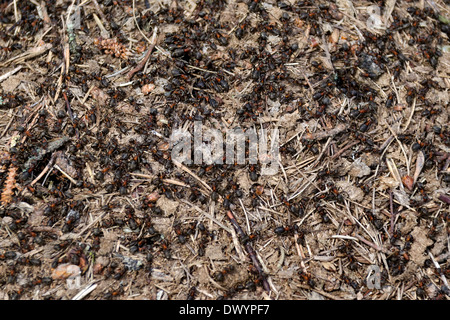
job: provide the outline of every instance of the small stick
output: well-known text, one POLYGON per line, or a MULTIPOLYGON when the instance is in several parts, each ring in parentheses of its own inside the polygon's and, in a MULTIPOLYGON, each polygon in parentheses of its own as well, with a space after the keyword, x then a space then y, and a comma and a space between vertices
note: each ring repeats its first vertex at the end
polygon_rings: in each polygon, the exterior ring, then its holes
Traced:
POLYGON ((135 24, 137 28, 141 34, 147 41, 151 43, 151 39, 150 41, 147 36, 145 34, 141 29, 137 21, 135 11, 136 11, 135 4, 135 0, 133 0, 132 7, 133 17, 135 24))
POLYGON ((415 111, 416 102, 416 98, 414 98, 414 99, 411 112, 409 117, 403 129, 403 132, 405 132, 409 125, 411 121, 415 111))
POLYGON ((19 66, 14 69, 6 73, 1 76, 0 77, 0 82, 4 81, 6 79, 10 76, 12 75, 18 71, 23 67, 21 66, 19 66))
POLYGON ((61 67, 61 71, 57 84, 56 93, 55 91, 55 95, 52 100, 56 102, 59 96, 61 89, 63 81, 63 78, 66 73, 65 66, 66 68, 66 64, 62 63, 61 67))
POLYGON ((354 241, 359 240, 356 237, 345 235, 332 235, 331 238, 343 239, 350 240, 356 240, 354 241))
POLYGON ((84 105, 90 94, 93 89, 94 89, 95 85, 92 85, 88 90, 84 97, 83 98, 81 102, 82 105, 84 105))
POLYGON ((253 248, 248 240, 248 237, 242 229, 235 218, 231 210, 227 210, 227 216, 232 224, 234 228, 241 238, 241 240, 244 244, 244 246, 252 261, 255 267, 260 275, 262 279, 264 289, 269 292, 271 291, 265 275, 259 261, 253 248))
POLYGON ((247 228, 248 232, 251 233, 251 231, 248 215, 243 203, 241 199, 239 199, 239 201, 244 212, 246 220, 247 228))
POLYGON ((390 226, 389 232, 391 237, 393 236, 394 231, 395 215, 393 207, 393 193, 391 189, 389 192, 390 211, 391 215, 390 226))
POLYGON ((162 179, 163 183, 171 184, 176 185, 183 187, 190 187, 190 186, 180 181, 179 181, 172 179, 162 179))
POLYGON ((15 113, 14 116, 13 114, 10 120, 3 131, 0 135, 0 138, 2 138, 6 133, 14 120, 14 119, 16 115, 15 113))
POLYGON ((302 269, 303 272, 307 271, 306 270, 306 266, 304 261, 306 257, 305 256, 302 248, 298 242, 298 236, 297 232, 294 236, 295 241, 295 245, 299 256, 300 256, 300 262, 302 269))
POLYGON ((393 141, 394 137, 392 134, 382 145, 379 149, 379 151, 382 151, 383 150, 393 141))
POLYGON ((101 21, 101 19, 94 13, 93 15, 94 19, 98 26, 100 30, 101 36, 104 38, 109 39, 110 36, 108 31, 106 29, 101 21))
POLYGON ((107 21, 106 17, 98 3, 97 0, 92 0, 92 1, 97 12, 104 21, 107 21))
POLYGON ((32 231, 37 232, 43 232, 52 233, 60 235, 61 233, 61 231, 49 226, 35 226, 31 228, 32 231))
POLYGON ((134 68, 127 74, 127 78, 130 80, 133 76, 133 75, 141 70, 145 65, 147 61, 150 57, 152 52, 158 41, 157 40, 157 32, 158 30, 156 26, 155 28, 150 42, 150 46, 149 46, 146 54, 139 64, 134 68))
POLYGON ((52 44, 48 43, 35 47, 30 49, 24 53, 23 53, 11 58, 8 60, 0 64, 1 68, 7 65, 12 62, 13 62, 17 65, 23 62, 28 59, 38 56, 44 53, 52 48, 52 44))
POLYGON ((15 0, 13 1, 14 7, 14 14, 16 23, 19 22, 20 18, 17 7, 17 0, 15 0))
MULTIPOLYGON (((30 130, 34 125, 37 121, 39 115, 38 111, 43 107, 43 103, 42 103, 40 104, 39 104, 33 112, 35 112, 35 114, 31 122, 28 126, 28 130, 30 130)), ((29 135, 24 135, 24 136, 21 141, 22 145, 25 142, 28 136, 29 135)), ((30 114, 30 118, 27 119, 27 123, 30 120, 31 116, 30 114)), ((37 102, 39 103, 41 102, 37 102)))
POLYGON ((238 27, 245 19, 246 17, 247 19, 248 13, 244 15, 239 21, 228 33, 228 35, 229 35, 235 31, 238 27))
POLYGON ((380 251, 384 253, 388 253, 387 250, 367 240, 361 236, 357 234, 355 234, 354 237, 356 238, 367 245, 378 251, 380 251))
POLYGON ((407 172, 409 176, 409 171, 410 173, 408 158, 406 152, 402 144, 398 138, 398 136, 396 132, 394 132, 394 131, 389 124, 387 124, 388 128, 391 132, 394 137, 398 143, 405 157, 405 161, 407 168, 407 172))
POLYGON ((204 72, 208 73, 212 73, 217 74, 218 72, 205 69, 190 65, 187 65, 188 68, 189 66, 189 68, 204 72))
POLYGON ((444 194, 440 194, 438 198, 440 200, 448 204, 450 204, 450 197, 444 194))
MULTIPOLYGON (((79 232, 75 234, 73 233, 69 233, 62 235, 60 239, 63 240, 67 240, 69 239, 74 240, 79 238, 85 232, 90 228, 101 220, 107 213, 108 212, 103 212, 91 222, 86 226, 79 232)), ((120 242, 117 244, 120 245, 120 242)))
POLYGON ((51 160, 49 163, 42 171, 30 184, 30 186, 32 186, 44 176, 50 169, 52 165, 53 161, 51 160))
POLYGON ((71 299, 74 300, 81 300, 90 293, 97 288, 97 283, 92 283, 90 284, 89 284, 79 292, 71 299))
POLYGON ((212 192, 213 190, 209 185, 198 177, 198 176, 185 166, 179 162, 173 159, 172 160, 175 165, 185 171, 202 184, 207 190, 207 191, 212 192))
POLYGON ((86 168, 91 179, 91 181, 94 185, 95 183, 95 181, 94 176, 92 170, 92 169, 88 163, 86 161, 86 168))
POLYGON ((128 174, 135 176, 144 178, 149 179, 153 179, 154 177, 155 176, 145 174, 135 173, 131 173, 131 172, 128 174))
POLYGON ((228 210, 227 212, 227 216, 235 229, 237 233, 238 233, 242 240, 243 240, 247 237, 245 233, 240 226, 231 210, 228 210))
POLYGON ((400 174, 396 165, 394 161, 390 158, 386 158, 386 163, 388 167, 389 171, 394 179, 398 182, 401 189, 403 189, 403 186, 400 174))
POLYGON ((71 121, 73 121, 73 113, 71 108, 70 105, 68 98, 65 91, 62 92, 65 100, 68 113, 70 117, 71 121))
POLYGON ((182 202, 190 206, 209 219, 225 230, 226 232, 231 233, 232 233, 232 229, 229 228, 215 218, 210 214, 206 212, 197 206, 189 202, 182 199, 181 200, 182 202))
POLYGON ((96 22, 99 27, 101 32, 101 36, 104 38, 108 38, 110 37, 110 33, 106 29, 103 24, 102 21, 108 21, 104 13, 101 9, 97 1, 98 0, 93 0, 94 5, 97 12, 100 17, 100 18, 95 14, 93 14, 95 22, 96 22))
POLYGON ((44 23, 45 29, 48 29, 49 28, 51 24, 51 20, 48 14, 46 6, 45 1, 41 1, 40 4, 42 14, 44 23))
POLYGON ((428 255, 429 255, 438 272, 439 276, 440 274, 441 279, 445 285, 447 289, 450 289, 449 285, 445 276, 439 264, 434 257, 430 251, 428 251, 428 255))
POLYGON ((328 147, 332 139, 332 137, 329 137, 327 141, 322 148, 322 150, 317 158, 311 166, 311 168, 314 168, 320 161, 320 160, 328 147))
POLYGON ((330 160, 334 160, 335 159, 341 155, 347 150, 356 145, 360 143, 360 141, 355 141, 347 145, 340 150, 332 156, 331 155, 330 160))
POLYGON ((51 158, 48 164, 47 165, 37 177, 31 182, 29 186, 33 186, 36 183, 49 171, 56 159, 56 153, 54 153, 51 158))
POLYGON ((343 124, 338 124, 337 126, 332 129, 331 130, 305 134, 304 138, 308 140, 321 140, 328 137, 336 135, 346 130, 347 126, 343 124))
POLYGON ((279 248, 280 254, 280 258, 276 268, 278 270, 280 270, 283 264, 285 257, 285 252, 282 246, 280 244, 279 248))

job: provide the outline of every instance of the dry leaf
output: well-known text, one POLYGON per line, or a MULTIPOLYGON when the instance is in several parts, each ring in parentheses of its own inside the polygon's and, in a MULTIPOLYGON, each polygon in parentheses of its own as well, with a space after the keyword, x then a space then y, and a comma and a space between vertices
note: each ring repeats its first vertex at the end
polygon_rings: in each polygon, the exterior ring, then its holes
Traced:
POLYGON ((414 239, 410 251, 411 260, 414 261, 417 265, 422 266, 428 257, 425 253, 428 246, 433 245, 433 240, 429 239, 427 235, 428 229, 420 226, 414 228, 414 229, 411 233, 414 239))
POLYGON ((96 275, 98 275, 102 273, 104 268, 103 264, 97 263, 93 265, 93 273, 96 275))
POLYGON ((425 160, 425 159, 424 155, 422 151, 420 151, 417 157, 416 162, 416 167, 413 180, 413 184, 415 184, 424 166, 425 160))
POLYGON ((169 150, 170 146, 169 142, 161 142, 160 144, 159 142, 157 149, 160 151, 165 151, 169 150))
POLYGON ((383 177, 383 176, 379 178, 380 186, 382 190, 390 189, 394 189, 398 187, 399 186, 399 182, 395 179, 391 177, 383 177))
POLYGON ((158 192, 154 192, 152 193, 148 195, 147 194, 146 200, 149 202, 156 202, 160 197, 159 193, 158 192))
POLYGON ((364 193, 362 190, 351 183, 346 181, 337 181, 335 185, 348 195, 349 198, 353 201, 362 201, 364 198, 364 193))
POLYGON ((402 178, 403 185, 409 189, 411 191, 413 190, 414 182, 413 178, 408 175, 407 175, 402 178))
POLYGON ((141 91, 144 95, 146 95, 153 91, 155 89, 155 85, 153 84, 144 84, 146 85, 142 86, 141 91))
POLYGON ((339 40, 339 33, 340 35, 339 29, 335 28, 337 29, 334 29, 329 38, 329 41, 333 44, 337 44, 339 40))
POLYGON ((109 98, 109 96, 101 89, 97 87, 95 87, 91 90, 91 94, 94 100, 95 100, 102 105, 106 103, 109 98))
POLYGON ((58 151, 57 154, 55 162, 56 166, 57 165, 65 172, 70 176, 75 178, 78 177, 78 173, 76 169, 70 164, 69 160, 62 152, 58 151))
POLYGON ((159 198, 156 204, 166 215, 175 214, 179 205, 179 202, 171 200, 164 196, 160 198, 159 198))
POLYGON ((365 164, 362 160, 363 159, 359 158, 355 160, 351 166, 349 173, 350 176, 355 177, 361 178, 361 177, 369 175, 371 172, 371 171, 370 167, 365 164))
POLYGON ((401 182, 401 177, 399 173, 396 165, 392 158, 386 158, 386 162, 389 170, 393 178, 400 184, 401 182))
POLYGON ((62 264, 53 270, 52 274, 52 278, 55 279, 66 279, 70 277, 74 277, 80 274, 81 274, 81 270, 79 266, 71 264, 62 264))
POLYGON ((393 194, 395 198, 402 206, 409 207, 410 205, 409 197, 403 189, 401 190, 395 190, 394 189, 393 194))
POLYGON ((335 267, 334 263, 330 262, 323 262, 321 263, 324 269, 330 271, 335 272, 336 270, 336 265, 335 267))

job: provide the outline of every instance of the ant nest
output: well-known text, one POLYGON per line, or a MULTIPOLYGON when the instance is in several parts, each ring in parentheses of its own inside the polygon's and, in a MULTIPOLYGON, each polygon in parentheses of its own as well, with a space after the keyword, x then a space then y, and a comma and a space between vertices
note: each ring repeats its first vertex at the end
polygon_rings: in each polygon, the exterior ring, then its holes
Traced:
POLYGON ((123 58, 121 59, 127 60, 131 54, 131 53, 128 48, 123 45, 124 44, 119 43, 117 39, 109 39, 97 38, 94 40, 94 44, 102 50, 103 50, 108 54, 113 55, 118 58, 123 58))

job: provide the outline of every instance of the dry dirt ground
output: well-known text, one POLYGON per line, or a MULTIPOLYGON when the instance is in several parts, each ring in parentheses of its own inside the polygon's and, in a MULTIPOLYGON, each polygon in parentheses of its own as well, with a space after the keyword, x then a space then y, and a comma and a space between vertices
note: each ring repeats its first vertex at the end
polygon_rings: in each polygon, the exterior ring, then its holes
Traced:
POLYGON ((450 13, 448 0, 393 1, 199 0, 73 0, 1 0, 0 5, 0 186, 1 190, 0 229, 0 299, 77 299, 100 300, 156 299, 165 300, 266 299, 425 300, 449 298, 450 138, 449 115, 450 59, 450 13), (172 161, 170 134, 179 127, 193 133, 194 120, 224 133, 234 127, 264 129, 272 140, 279 134, 279 169, 275 175, 261 175, 262 164, 182 164, 172 161))

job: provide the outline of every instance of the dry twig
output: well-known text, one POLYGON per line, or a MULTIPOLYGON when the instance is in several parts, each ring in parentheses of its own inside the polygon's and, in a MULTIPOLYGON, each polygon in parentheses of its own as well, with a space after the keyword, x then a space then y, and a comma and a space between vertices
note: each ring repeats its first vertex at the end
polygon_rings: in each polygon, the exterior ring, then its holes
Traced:
POLYGON ((347 126, 343 124, 338 124, 337 126, 332 129, 326 131, 322 131, 313 133, 308 133, 303 136, 307 140, 321 140, 330 137, 330 136, 334 136, 346 130, 347 126))
POLYGON ((227 210, 227 216, 237 233, 239 234, 240 240, 244 245, 244 246, 260 276, 261 277, 263 282, 263 286, 266 291, 270 292, 270 287, 259 261, 254 250, 249 241, 248 237, 242 229, 237 221, 234 216, 234 215, 231 210, 227 210))
POLYGON ((152 37, 150 41, 150 44, 144 57, 139 63, 136 67, 129 71, 128 75, 127 73, 127 78, 130 80, 133 76, 136 73, 143 69, 151 55, 153 50, 155 47, 158 41, 157 37, 158 29, 156 26, 153 31, 153 33, 152 37))

